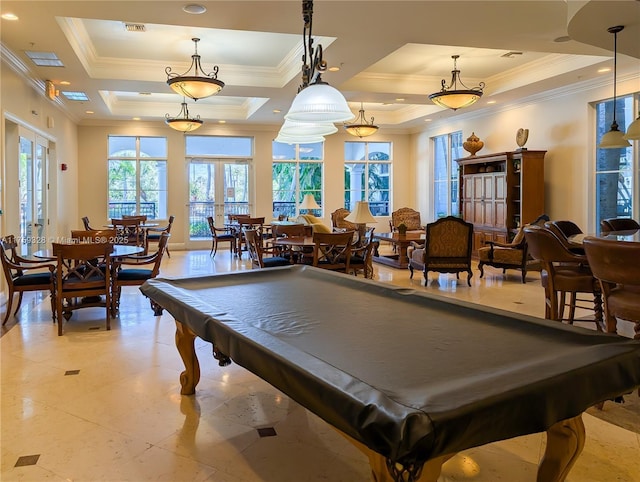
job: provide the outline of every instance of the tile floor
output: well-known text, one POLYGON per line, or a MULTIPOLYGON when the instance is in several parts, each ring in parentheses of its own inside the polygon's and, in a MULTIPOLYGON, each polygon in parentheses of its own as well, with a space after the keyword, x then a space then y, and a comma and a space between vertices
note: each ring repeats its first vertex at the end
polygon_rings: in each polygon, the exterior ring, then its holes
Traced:
MULTIPOLYGON (((235 365, 222 368, 211 358, 210 346, 201 341, 196 345, 203 372, 196 396, 179 396, 179 376, 182 364, 174 344, 174 324, 169 314, 154 318, 147 302, 135 288, 124 288, 120 317, 112 321, 112 331, 104 331, 103 310, 89 309, 75 312, 62 337, 57 336, 46 297, 26 294, 17 324, 11 318, 0 339, 1 365, 1 454, 0 481, 207 481, 223 482, 370 481, 367 460, 331 427, 252 374, 235 365)), ((427 288, 418 274, 410 281, 408 272, 376 265, 376 279, 451 297, 543 317, 543 294, 537 273, 530 276, 527 284, 522 286, 518 272, 510 272, 505 279, 499 271, 488 268, 482 281, 475 270, 471 288, 451 275, 431 275, 427 288)), ((445 464, 440 481, 514 482, 535 480, 536 467, 545 447, 542 433, 491 444, 461 453, 445 464)), ((587 445, 567 480, 571 482, 640 482, 640 435, 585 414, 587 445)), ((249 268, 246 260, 240 261, 221 250, 213 261, 207 251, 175 252, 163 262, 163 276, 191 276, 249 268)))

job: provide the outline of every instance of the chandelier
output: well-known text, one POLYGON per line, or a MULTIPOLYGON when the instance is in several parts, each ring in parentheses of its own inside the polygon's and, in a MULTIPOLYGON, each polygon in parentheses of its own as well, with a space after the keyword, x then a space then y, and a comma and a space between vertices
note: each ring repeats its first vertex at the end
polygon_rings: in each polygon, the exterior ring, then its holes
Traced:
POLYGON ((218 66, 214 66, 213 71, 207 74, 202 69, 200 57, 197 52, 197 43, 201 40, 198 38, 191 38, 195 45, 195 52, 192 56, 192 60, 191 65, 187 71, 180 75, 172 71, 171 67, 166 67, 165 71, 167 75, 167 83, 174 91, 180 95, 192 98, 194 100, 209 97, 218 93, 224 87, 225 83, 217 79, 218 70, 218 66), (188 75, 193 68, 194 72, 193 75, 188 75))
POLYGON ((325 123, 330 122, 342 122, 353 118, 353 114, 350 110, 344 97, 340 92, 321 79, 321 73, 327 70, 327 64, 323 57, 323 50, 321 44, 314 48, 312 33, 313 0, 302 0, 302 9, 304 25, 303 30, 303 38, 304 48, 302 72, 302 83, 299 87, 298 92, 285 118, 292 121, 325 123))
POLYGON ((460 80, 460 70, 457 69, 457 60, 460 55, 453 55, 454 63, 454 70, 452 70, 452 79, 450 85, 446 86, 446 80, 441 80, 442 90, 428 96, 436 104, 442 107, 454 110, 472 105, 482 96, 485 83, 481 82, 477 87, 469 88, 460 80), (458 89, 459 82, 463 89, 458 89))
POLYGON ((613 120, 609 131, 602 136, 599 146, 597 147, 606 149, 617 148, 625 148, 631 146, 631 145, 625 137, 625 133, 620 131, 616 119, 616 93, 617 71, 617 34, 624 29, 624 26, 616 26, 608 28, 608 32, 614 34, 614 69, 613 96, 613 120))
POLYGON ((344 123, 344 127, 348 133, 354 136, 361 138, 369 136, 374 134, 378 130, 378 126, 374 125, 374 116, 371 117, 371 121, 369 124, 366 120, 364 112, 363 103, 361 103, 361 108, 358 116, 353 123, 349 124, 344 123))
POLYGON ((203 125, 203 121, 201 120, 199 115, 195 117, 190 117, 186 101, 183 97, 183 100, 179 114, 175 117, 170 117, 168 113, 165 116, 165 123, 174 129, 183 132, 189 132, 197 129, 203 125))

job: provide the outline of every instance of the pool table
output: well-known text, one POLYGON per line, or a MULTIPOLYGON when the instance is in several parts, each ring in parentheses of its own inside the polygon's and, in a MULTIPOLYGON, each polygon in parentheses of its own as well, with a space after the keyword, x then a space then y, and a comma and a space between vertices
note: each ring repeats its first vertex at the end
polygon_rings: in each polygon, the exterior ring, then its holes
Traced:
POLYGON ((640 387, 640 343, 626 338, 425 294, 408 289, 306 266, 298 265, 193 278, 149 280, 140 288, 145 295, 167 310, 176 320, 176 343, 186 369, 181 375, 182 395, 194 394, 200 375, 193 344, 196 336, 213 344, 214 355, 222 365, 234 362, 245 367, 332 425, 367 455, 376 481, 436 481, 443 461, 465 449, 521 435, 547 431, 547 448, 537 474, 540 481, 563 481, 584 446, 585 435, 581 415, 585 408, 640 387))

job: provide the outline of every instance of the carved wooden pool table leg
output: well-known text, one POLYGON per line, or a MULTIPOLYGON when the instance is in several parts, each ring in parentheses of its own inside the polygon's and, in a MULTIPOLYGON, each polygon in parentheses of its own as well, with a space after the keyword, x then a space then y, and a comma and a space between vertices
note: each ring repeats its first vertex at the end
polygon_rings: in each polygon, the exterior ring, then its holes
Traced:
POLYGON ((176 320, 176 330, 175 339, 177 348, 185 366, 185 370, 180 374, 181 392, 182 395, 191 395, 195 393, 195 388, 199 381, 200 375, 200 369, 198 360, 195 351, 194 343, 196 335, 189 327, 176 320))
POLYGON ((583 449, 585 442, 585 430, 581 414, 579 416, 559 422, 551 426, 547 431, 547 444, 546 449, 538 470, 537 482, 560 482, 564 481, 583 449))
MULTIPOLYGON (((341 431, 335 429, 342 435, 365 455, 369 460, 373 482, 398 482, 398 479, 394 478, 387 467, 387 459, 383 456, 341 431)), ((446 455, 437 457, 426 462, 423 466, 417 479, 411 479, 403 478, 399 480, 411 480, 411 482, 436 482, 441 473, 442 465, 456 454, 448 454, 446 455)))

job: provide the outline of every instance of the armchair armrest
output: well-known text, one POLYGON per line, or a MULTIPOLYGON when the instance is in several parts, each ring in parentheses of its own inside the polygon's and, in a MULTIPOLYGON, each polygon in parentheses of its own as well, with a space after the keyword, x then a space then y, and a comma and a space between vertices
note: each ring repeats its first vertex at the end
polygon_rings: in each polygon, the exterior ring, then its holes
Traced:
POLYGON ((17 257, 20 263, 15 263, 5 258, 6 265, 11 269, 24 271, 27 270, 44 269, 48 269, 52 274, 55 270, 57 266, 53 264, 35 260, 30 260, 25 258, 17 257), (22 264, 24 263, 30 263, 28 264, 22 264))
POLYGON ((114 258, 113 263, 117 268, 123 265, 134 265, 132 266, 145 265, 155 263, 159 255, 160 254, 156 252, 151 254, 145 255, 131 255, 114 258))
POLYGON ((422 244, 415 242, 417 241, 411 241, 409 245, 415 249, 424 249, 425 245, 423 242, 422 244))

